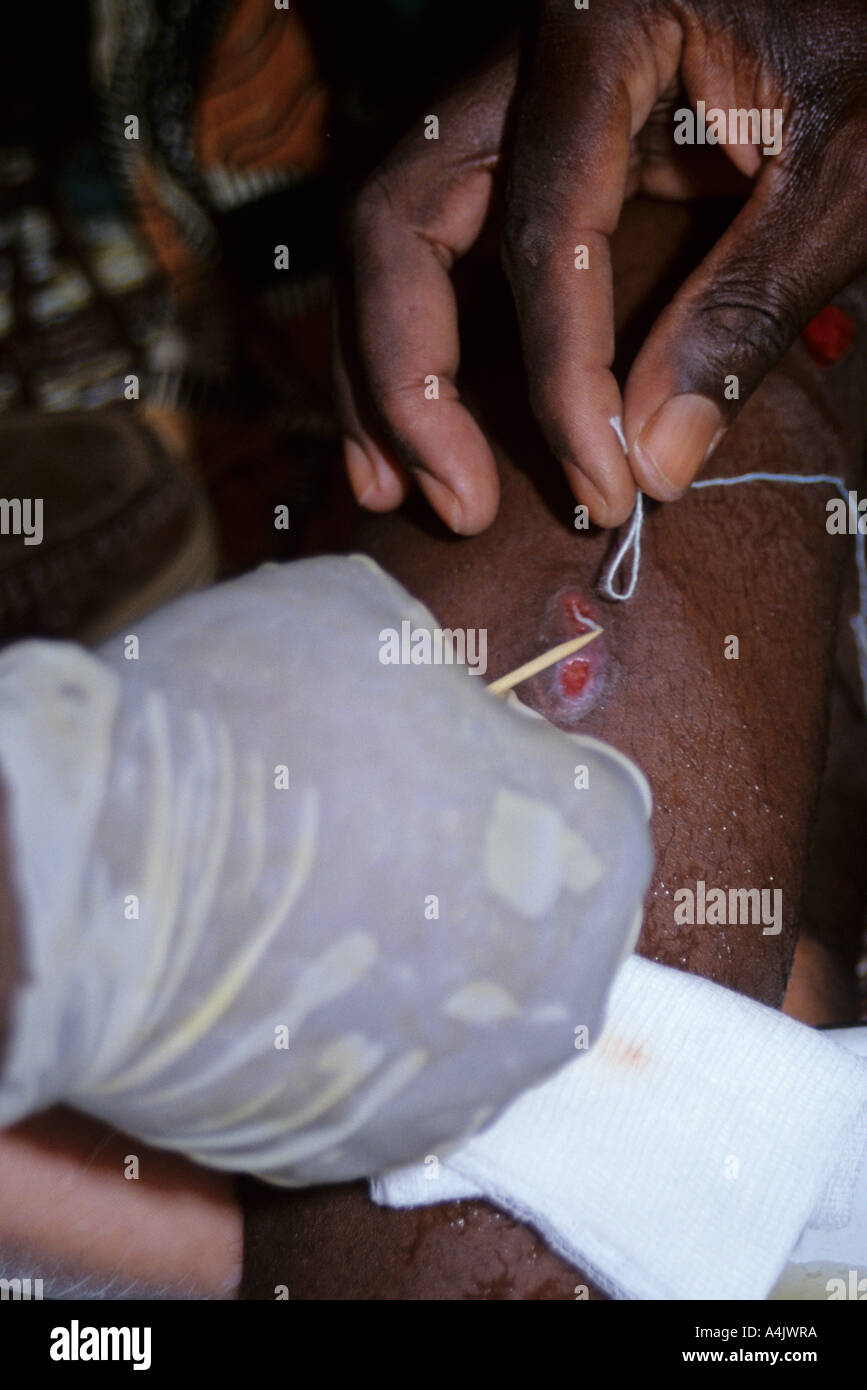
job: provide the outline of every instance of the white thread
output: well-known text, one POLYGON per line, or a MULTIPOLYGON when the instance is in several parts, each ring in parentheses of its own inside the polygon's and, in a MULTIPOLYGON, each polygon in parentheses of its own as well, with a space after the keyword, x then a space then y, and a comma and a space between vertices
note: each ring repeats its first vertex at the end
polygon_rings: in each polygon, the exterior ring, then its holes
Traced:
POLYGON ((609 417, 609 423, 617 436, 623 450, 624 455, 628 455, 628 445, 623 431, 622 422, 620 416, 609 417))
POLYGON ((641 552, 641 535, 643 524, 643 493, 638 491, 635 507, 626 534, 605 571, 600 584, 601 591, 611 599, 621 601, 631 598, 637 583, 641 552), (625 587, 619 591, 614 589, 614 578, 630 550, 632 551, 630 573, 625 587))
MULTIPOLYGON (((643 494, 639 491, 627 532, 614 555, 605 568, 599 585, 600 591, 614 601, 625 601, 632 597, 637 584, 641 553, 641 537, 644 519, 643 494), (629 576, 623 589, 615 589, 614 580, 628 555, 631 561, 629 576)), ((856 522, 855 547, 859 594, 859 611, 851 617, 850 624, 856 644, 865 710, 867 712, 867 557, 865 553, 865 539, 856 522)), ((733 477, 708 479, 693 482, 692 489, 728 486, 754 482, 786 483, 800 485, 825 485, 834 487, 849 506, 849 491, 841 478, 830 474, 794 475, 757 471, 733 477)))

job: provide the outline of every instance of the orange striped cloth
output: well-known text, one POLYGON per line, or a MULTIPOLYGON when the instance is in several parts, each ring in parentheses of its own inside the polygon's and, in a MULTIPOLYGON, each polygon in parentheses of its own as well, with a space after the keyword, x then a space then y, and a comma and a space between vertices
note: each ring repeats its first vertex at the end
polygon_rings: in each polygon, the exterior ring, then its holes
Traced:
MULTIPOLYGON (((196 166, 209 197, 208 213, 221 214, 325 171, 328 160, 327 122, 331 97, 320 73, 310 36, 294 11, 263 5, 262 0, 238 0, 230 8, 202 70, 194 103, 192 135, 196 166)), ((134 171, 132 188, 140 224, 160 266, 182 302, 202 294, 204 269, 163 193, 164 184, 155 161, 145 153, 134 171)))

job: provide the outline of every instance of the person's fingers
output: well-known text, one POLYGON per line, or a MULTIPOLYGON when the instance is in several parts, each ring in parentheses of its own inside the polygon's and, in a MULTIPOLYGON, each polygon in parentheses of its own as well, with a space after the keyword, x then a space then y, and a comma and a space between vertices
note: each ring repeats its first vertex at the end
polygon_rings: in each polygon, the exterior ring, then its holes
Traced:
POLYGON ((365 505, 385 510, 401 499, 403 470, 408 467, 437 513, 455 532, 474 533, 491 523, 498 507, 499 488, 494 457, 479 427, 461 402, 456 382, 460 356, 457 309, 450 274, 454 260, 469 250, 479 235, 489 209, 503 123, 514 76, 514 63, 510 58, 443 104, 435 139, 426 140, 423 129, 408 137, 361 195, 350 226, 353 253, 350 288, 343 298, 347 370, 356 407, 350 410, 347 385, 338 391, 350 478, 358 496, 365 493, 365 505))
POLYGON ((625 428, 635 480, 642 489, 658 500, 673 500, 685 490, 747 399, 819 309, 867 264, 867 224, 861 199, 849 200, 840 191, 862 186, 867 131, 862 130, 854 141, 851 133, 837 135, 814 165, 774 160, 760 176, 750 200, 705 260, 689 278, 653 328, 632 368, 625 391, 625 428))
POLYGON ((389 511, 401 505, 409 491, 406 473, 383 456, 372 439, 360 431, 357 439, 347 437, 344 441, 344 459, 350 484, 359 504, 372 511, 389 511))
MULTIPOLYGON (((382 507, 390 502, 386 466, 389 457, 410 467, 429 502, 454 531, 472 533, 491 523, 499 500, 494 458, 479 428, 460 401, 456 380, 460 354, 456 303, 449 273, 453 258, 471 245, 484 219, 489 197, 489 174, 482 172, 462 189, 446 191, 446 198, 474 203, 465 238, 450 236, 448 242, 431 240, 380 187, 367 192, 356 214, 354 307, 358 358, 384 446, 367 455, 377 476, 378 488, 370 500, 382 507)), ((453 232, 457 208, 444 209, 442 232, 453 232)))
POLYGON ((350 375, 345 364, 345 350, 338 314, 334 313, 332 323, 332 376, 334 400, 343 435, 344 460, 350 485, 359 504, 372 511, 388 511, 400 505, 408 494, 409 480, 406 471, 396 460, 385 453, 362 424, 350 375))
MULTIPOLYGON (((461 402, 455 380, 460 356, 457 311, 450 275, 451 259, 460 250, 431 242, 406 221, 402 212, 394 209, 390 199, 380 194, 373 204, 369 193, 357 221, 355 299, 357 353, 383 444, 379 461, 371 460, 383 478, 381 459, 389 454, 409 467, 434 509, 454 531, 471 533, 482 529, 494 519, 498 500, 498 485, 493 455, 479 428, 461 402)), ((478 228, 485 212, 479 205, 478 228)))
POLYGON ((626 519, 635 500, 635 485, 618 436, 623 403, 611 367, 614 356, 613 302, 609 239, 616 226, 627 189, 631 141, 676 73, 681 31, 667 19, 640 24, 632 11, 624 26, 627 7, 616 3, 580 11, 543 3, 538 40, 518 121, 506 213, 503 260, 516 302, 532 404, 549 446, 563 466, 574 492, 598 524, 613 526, 626 519))

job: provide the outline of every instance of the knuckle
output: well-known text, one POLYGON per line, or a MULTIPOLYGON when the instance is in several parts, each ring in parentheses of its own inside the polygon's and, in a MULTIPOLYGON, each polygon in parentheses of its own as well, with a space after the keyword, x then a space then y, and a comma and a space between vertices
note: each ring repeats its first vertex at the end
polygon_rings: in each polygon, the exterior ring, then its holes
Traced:
POLYGON ((832 139, 826 140, 813 159, 800 161, 801 187, 796 191, 807 197, 822 211, 849 204, 863 229, 865 221, 863 214, 863 191, 867 186, 867 109, 849 114, 839 125, 832 139))
POLYGON ((735 371, 757 360, 765 364, 781 358, 796 336, 800 326, 802 297, 794 286, 778 281, 762 284, 731 280, 715 284, 712 297, 698 307, 698 320, 707 356, 714 362, 723 362, 735 371))
POLYGON ((509 190, 504 217, 502 239, 502 259, 507 275, 519 274, 526 269, 535 270, 551 257, 554 245, 553 227, 568 225, 564 217, 561 201, 550 188, 524 183, 520 190, 509 190))
POLYGON ((426 419, 423 391, 414 383, 398 383, 380 377, 369 382, 371 393, 382 428, 404 464, 413 469, 420 467, 420 462, 414 442, 423 428, 426 419))
POLYGON ((349 229, 354 238, 363 237, 393 217, 395 213, 394 199, 388 179, 381 172, 373 175, 361 189, 356 197, 349 214, 349 229))

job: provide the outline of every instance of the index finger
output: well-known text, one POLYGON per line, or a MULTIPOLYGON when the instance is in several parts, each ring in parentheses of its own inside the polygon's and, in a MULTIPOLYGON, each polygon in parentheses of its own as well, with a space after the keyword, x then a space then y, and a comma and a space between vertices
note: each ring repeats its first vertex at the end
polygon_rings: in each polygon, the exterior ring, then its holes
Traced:
POLYGON ((507 204, 504 262, 516 302, 532 405, 550 447, 563 466, 571 487, 597 524, 615 526, 627 519, 637 492, 622 442, 622 396, 611 370, 614 357, 614 304, 609 240, 617 225, 626 192, 632 137, 647 119, 659 91, 676 71, 677 55, 669 49, 661 71, 656 52, 636 19, 636 8, 611 1, 604 8, 580 12, 544 4, 538 41, 518 121, 507 204))

